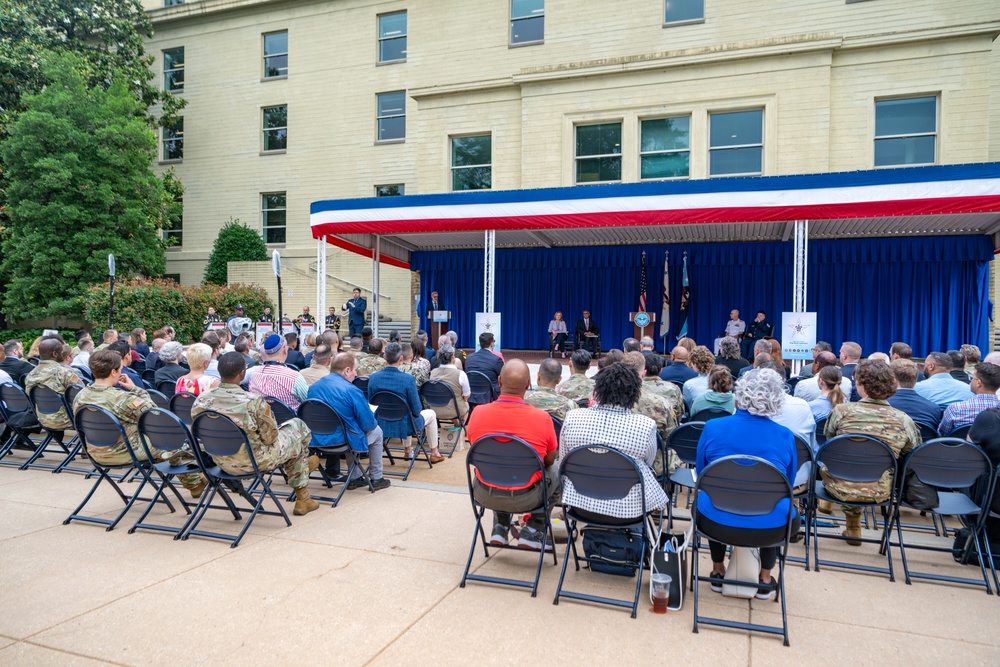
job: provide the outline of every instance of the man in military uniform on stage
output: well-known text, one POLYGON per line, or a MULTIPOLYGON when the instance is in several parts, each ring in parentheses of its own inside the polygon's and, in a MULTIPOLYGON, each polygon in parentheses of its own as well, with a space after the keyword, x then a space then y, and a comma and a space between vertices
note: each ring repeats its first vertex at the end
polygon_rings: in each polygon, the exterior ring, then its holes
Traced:
POLYGON ((274 321, 273 315, 271 313, 271 307, 265 307, 263 313, 258 317, 258 322, 263 323, 273 323, 274 321))
POLYGON ((746 329, 744 335, 741 345, 741 351, 744 358, 753 361, 752 355, 754 344, 758 341, 773 335, 773 325, 767 320, 765 311, 759 310, 755 319, 746 329))
POLYGON ((556 388, 556 393, 566 397, 579 404, 583 400, 588 400, 594 387, 594 381, 585 375, 591 364, 591 355, 587 350, 577 349, 571 356, 570 370, 571 374, 569 378, 560 383, 556 388))
POLYGON ((325 319, 325 326, 327 330, 335 330, 339 335, 341 323, 341 318, 335 314, 335 307, 329 307, 329 313, 325 319))
MULTIPOLYGON (((76 373, 67 366, 61 365, 56 359, 62 357, 63 345, 57 338, 51 338, 42 341, 39 347, 39 364, 27 375, 25 383, 25 391, 30 396, 32 388, 37 385, 45 386, 62 396, 70 385, 79 384, 80 380, 76 373)), ((63 431, 73 427, 64 407, 57 412, 53 414, 36 413, 39 423, 49 431, 61 443, 63 438, 63 431)))
POLYGON ((555 388, 561 378, 562 366, 555 358, 547 358, 541 362, 537 375, 537 389, 527 391, 524 396, 524 401, 531 406, 544 410, 561 422, 565 420, 566 414, 569 410, 579 407, 577 403, 568 397, 556 393, 555 388))
MULTIPOLYGON (((123 362, 121 354, 112 349, 96 350, 91 356, 89 365, 95 381, 80 391, 73 403, 74 413, 84 406, 93 406, 106 409, 121 422, 128 437, 128 444, 123 440, 110 447, 97 447, 87 446, 87 454, 92 460, 105 465, 131 463, 128 447, 132 448, 138 460, 143 461, 147 459, 145 450, 140 443, 137 424, 141 414, 156 407, 146 390, 138 387, 122 372, 123 362)), ((194 498, 200 497, 207 483, 200 473, 177 475, 178 479, 194 498)), ((194 462, 193 454, 185 450, 177 450, 169 458, 171 465, 178 466, 194 462)), ((153 456, 159 460, 163 457, 159 450, 151 448, 153 456)))
POLYGON ((746 329, 746 325, 744 321, 739 318, 739 310, 733 309, 730 314, 730 319, 727 323, 725 330, 726 336, 739 339, 746 329))
MULTIPOLYGON (((228 417, 245 431, 260 471, 269 471, 281 466, 288 478, 289 485, 295 490, 296 499, 293 514, 304 515, 319 508, 318 502, 312 499, 307 488, 309 475, 318 465, 318 457, 307 454, 311 433, 303 421, 297 418, 288 420, 279 428, 269 406, 263 398, 244 391, 239 385, 245 376, 246 364, 243 354, 232 352, 220 356, 218 369, 223 382, 219 386, 198 396, 191 409, 192 418, 210 409, 228 417)), ((242 448, 233 456, 214 456, 214 460, 223 470, 233 474, 252 472, 253 468, 246 451, 242 448)))
POLYGON ((220 319, 216 313, 215 309, 213 307, 209 307, 206 315, 203 319, 203 330, 208 330, 210 324, 220 322, 220 319))

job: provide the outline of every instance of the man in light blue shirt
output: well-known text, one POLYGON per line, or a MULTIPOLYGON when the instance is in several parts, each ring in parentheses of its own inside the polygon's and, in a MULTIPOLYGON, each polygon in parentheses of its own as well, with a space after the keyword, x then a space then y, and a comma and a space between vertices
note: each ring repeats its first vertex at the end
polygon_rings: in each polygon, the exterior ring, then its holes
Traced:
POLYGON ((947 354, 940 352, 931 352, 925 360, 924 373, 927 379, 917 383, 914 389, 919 395, 945 409, 950 404, 971 399, 973 395, 969 385, 950 376, 952 368, 951 358, 947 354))

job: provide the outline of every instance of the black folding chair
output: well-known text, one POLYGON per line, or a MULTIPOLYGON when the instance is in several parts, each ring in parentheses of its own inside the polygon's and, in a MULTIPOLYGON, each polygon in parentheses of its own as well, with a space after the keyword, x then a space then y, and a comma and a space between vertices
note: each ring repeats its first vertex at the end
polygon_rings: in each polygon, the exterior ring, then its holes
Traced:
POLYGON ((20 386, 8 383, 0 385, 0 415, 10 432, 7 439, 0 447, 0 465, 23 468, 24 462, 2 460, 10 454, 15 447, 29 450, 31 454, 27 460, 31 461, 40 456, 51 440, 51 435, 47 433, 41 441, 36 441, 31 438, 32 433, 38 433, 42 430, 40 426, 36 427, 27 427, 17 424, 23 420, 35 418, 34 409, 28 397, 20 386))
POLYGON ((589 398, 582 398, 576 401, 577 405, 581 408, 588 408, 589 406, 589 398))
MULTIPOLYGON (((416 441, 406 471, 402 473, 384 471, 383 475, 397 476, 406 481, 418 457, 428 463, 429 467, 433 468, 426 445, 426 436, 422 430, 417 429, 415 418, 410 411, 410 407, 403 397, 393 392, 385 390, 380 390, 370 397, 369 402, 377 407, 375 418, 380 423, 402 423, 408 430, 408 435, 403 438, 409 437, 416 441)), ((383 437, 383 444, 384 456, 389 459, 390 465, 396 465, 389 442, 393 438, 383 437)))
POLYGON ((989 480, 993 475, 994 469, 988 457, 979 447, 964 440, 952 438, 939 438, 924 443, 912 451, 904 461, 900 478, 903 482, 893 514, 906 582, 911 585, 911 579, 920 579, 985 586, 987 594, 992 594, 986 567, 986 553, 981 544, 986 541, 984 519, 988 511, 990 496, 989 480), (966 516, 970 525, 970 545, 981 566, 983 581, 910 570, 906 555, 907 548, 954 554, 952 545, 940 546, 917 544, 905 545, 900 514, 900 507, 913 507, 904 500, 905 482, 908 472, 913 472, 916 479, 938 491, 939 504, 936 508, 924 510, 936 516, 966 516))
POLYGON ((489 558, 489 548, 525 551, 521 548, 510 545, 491 545, 481 525, 486 509, 494 509, 476 499, 474 479, 484 486, 511 488, 523 487, 536 473, 541 475, 540 484, 545 484, 545 470, 542 460, 534 448, 522 439, 505 434, 491 434, 481 438, 471 445, 467 455, 466 466, 468 489, 476 522, 472 543, 460 585, 463 589, 468 580, 527 588, 531 588, 531 596, 535 598, 543 562, 547 553, 553 554, 553 561, 557 566, 557 557, 554 545, 550 546, 550 538, 553 533, 547 495, 543 488, 541 505, 534 507, 526 507, 518 512, 535 514, 540 513, 544 518, 541 542, 543 547, 538 550, 538 562, 534 579, 529 581, 475 574, 469 572, 478 539, 482 539, 485 556, 489 558))
MULTIPOLYGON (((557 441, 559 438, 561 433, 561 429, 563 425, 563 422, 553 415, 550 415, 553 425, 557 441)), ((659 440, 659 434, 658 437, 659 440)))
MULTIPOLYGON (((575 336, 571 335, 567 332, 566 338, 563 342, 563 348, 562 352, 571 354, 576 350, 575 340, 575 336)), ((556 342, 554 338, 550 334, 549 342, 548 355, 550 358, 554 356, 555 352, 556 342)))
POLYGON ((817 446, 824 445, 827 439, 825 433, 827 418, 825 417, 816 421, 815 435, 817 446))
POLYGON ((92 384, 94 380, 93 374, 88 368, 80 366, 72 366, 73 370, 81 377, 85 384, 92 384))
POLYGON ((470 386, 470 408, 475 405, 490 403, 496 399, 495 386, 490 378, 484 373, 480 371, 468 371, 467 374, 470 386), (473 399, 479 397, 488 396, 489 400, 484 401, 480 400, 474 403, 473 399))
MULTIPOLYGON (((699 623, 717 626, 782 635, 785 646, 789 646, 784 584, 785 553, 792 533, 795 514, 792 488, 784 473, 767 460, 753 456, 728 456, 714 461, 702 470, 697 479, 692 515, 695 528, 692 557, 694 582, 711 582, 711 577, 699 576, 699 535, 713 540, 719 537, 705 530, 697 509, 703 492, 715 509, 748 518, 770 515, 781 502, 788 502, 789 512, 784 528, 764 529, 734 529, 728 532, 725 541, 735 547, 754 548, 778 547, 778 567, 776 603, 780 600, 782 623, 780 627, 701 616, 698 611, 700 586, 694 585, 694 633, 698 633, 699 623)), ((759 581, 726 581, 738 585, 759 588, 759 581)))
POLYGON ((170 399, 160 392, 153 389, 147 389, 147 392, 150 396, 151 400, 155 403, 157 407, 164 409, 169 410, 170 399))
MULTIPOLYGON (((80 449, 79 436, 75 434, 68 443, 62 442, 60 438, 65 438, 65 432, 72 428, 72 424, 68 428, 60 430, 53 430, 41 425, 47 434, 44 441, 48 446, 38 446, 33 455, 20 467, 21 471, 33 467, 61 471, 66 463, 73 460, 80 449), (53 442, 60 448, 63 457, 60 464, 53 465, 36 462, 53 442)), ((71 407, 66 404, 64 397, 45 385, 34 385, 28 394, 36 415, 49 415, 54 416, 62 410, 68 417, 72 412, 71 407)), ((83 470, 79 472, 89 472, 83 470)))
POLYGON ((705 422, 712 419, 728 417, 733 414, 726 410, 719 408, 705 408, 690 416, 687 422, 705 422))
MULTIPOLYGON (((467 420, 462 419, 458 401, 451 387, 440 380, 428 380, 420 387, 419 394, 430 408, 452 405, 455 411, 456 417, 460 422, 460 434, 456 440, 455 444, 448 453, 448 458, 452 457, 462 437, 467 438, 467 420)), ((450 419, 446 420, 438 419, 439 426, 451 427, 453 423, 450 419)))
POLYGON ((87 479, 97 474, 93 466, 86 468, 72 467, 71 464, 75 461, 75 457, 80 454, 83 448, 83 444, 76 426, 75 415, 73 408, 73 404, 78 394, 85 386, 78 384, 68 386, 63 396, 69 417, 76 435, 67 445, 73 454, 67 456, 53 471, 54 475, 60 473, 64 470, 85 474, 87 479))
POLYGON ((793 395, 797 384, 806 378, 800 376, 796 376, 789 379, 785 384, 787 391, 788 395, 793 395))
POLYGON ((181 392, 171 396, 169 400, 169 410, 179 417, 182 421, 190 427, 193 423, 193 418, 191 412, 195 401, 197 397, 193 394, 188 392, 181 392))
POLYGON ((156 383, 156 390, 161 393, 169 399, 175 394, 176 388, 176 381, 165 380, 156 383))
MULTIPOLYGON (((793 497, 802 509, 800 516, 804 518, 810 516, 812 497, 812 492, 816 477, 816 460, 811 444, 799 435, 795 435, 796 449, 796 461, 800 471, 805 467, 804 475, 806 480, 804 484, 804 489, 796 493, 794 480, 792 481, 793 489, 793 497)), ((804 557, 786 556, 786 560, 797 563, 804 563, 806 571, 810 571, 809 554, 809 549, 811 533, 808 525, 802 524, 804 547, 804 557)), ((799 532, 800 528, 795 526, 792 533, 793 538, 799 532)))
POLYGON ((920 431, 921 439, 922 442, 926 442, 938 438, 939 436, 936 425, 931 425, 920 422, 915 422, 920 431))
POLYGON ((359 388, 366 396, 368 392, 369 376, 356 376, 352 383, 352 384, 358 388, 359 388))
POLYGON ((122 424, 113 414, 102 408, 90 405, 83 405, 75 412, 75 424, 88 456, 98 475, 98 479, 80 504, 64 521, 64 525, 74 520, 94 523, 105 525, 107 531, 112 531, 137 501, 153 503, 162 501, 172 513, 176 511, 168 499, 159 493, 159 485, 150 473, 151 467, 150 461, 139 460, 122 424), (79 514, 94 495, 102 482, 108 482, 126 506, 114 519, 79 514), (92 448, 103 448, 115 446, 122 441, 129 456, 129 461, 118 464, 102 464, 95 459, 92 448), (125 471, 125 475, 132 470, 136 470, 140 482, 131 495, 126 495, 118 481, 109 472, 116 469, 125 471), (140 494, 148 483, 158 492, 152 498, 142 498, 140 494))
POLYGON ((624 500, 637 486, 642 500, 640 515, 623 519, 583 510, 562 502, 570 536, 575 536, 580 521, 591 528, 639 534, 640 543, 637 560, 624 559, 620 565, 633 568, 638 572, 633 600, 624 600, 565 590, 563 586, 567 567, 571 554, 578 572, 581 560, 589 565, 595 560, 590 557, 579 555, 575 540, 569 540, 553 603, 557 606, 561 597, 631 609, 631 618, 636 618, 642 585, 643 563, 651 537, 648 529, 645 484, 641 471, 634 460, 618 450, 602 447, 585 445, 575 448, 564 457, 560 465, 560 475, 564 489, 569 481, 577 493, 588 498, 611 503, 624 500))
MULTIPOLYGON (((890 545, 888 541, 889 521, 894 500, 891 492, 889 498, 883 501, 863 502, 838 500, 827 492, 822 481, 815 481, 813 489, 813 496, 810 505, 811 516, 806 520, 812 531, 815 569, 819 571, 821 565, 868 572, 887 574, 891 582, 895 580, 890 545), (883 568, 839 561, 823 560, 819 558, 819 538, 840 540, 855 539, 838 534, 820 534, 816 521, 816 505, 819 500, 862 508, 863 512, 871 508, 883 508, 882 538, 858 538, 863 543, 876 543, 882 545, 889 567, 883 568)), ((825 467, 831 476, 845 481, 876 484, 888 470, 894 481, 897 477, 897 460, 891 448, 878 439, 863 434, 844 434, 829 440, 817 450, 815 459, 818 467, 825 467)))
POLYGON ((296 418, 295 412, 285 403, 279 399, 269 396, 264 396, 264 400, 270 407, 275 420, 279 426, 288 420, 296 418))
POLYGON ((967 424, 967 425, 955 428, 949 433, 943 437, 965 440, 971 428, 972 424, 967 424))
POLYGON ((259 468, 246 434, 243 429, 223 414, 210 410, 201 413, 193 420, 192 429, 193 438, 192 445, 210 483, 201 497, 194 513, 180 539, 186 540, 193 535, 231 541, 231 548, 236 548, 257 515, 282 516, 288 527, 292 524, 282 505, 270 487, 270 481, 259 468), (244 481, 251 481, 251 487, 259 486, 261 490, 249 515, 238 533, 234 535, 198 530, 198 526, 203 519, 222 483, 230 482, 241 488, 244 481), (214 462, 214 458, 233 456, 240 452, 241 448, 245 450, 253 470, 248 473, 228 473, 214 462), (263 510, 263 502, 269 497, 277 507, 277 511, 263 510))
MULTIPOLYGON (((677 502, 674 497, 674 486, 682 487, 690 492, 695 486, 694 470, 697 460, 697 448, 705 423, 690 421, 679 426, 668 435, 664 457, 665 465, 667 461, 668 450, 673 449, 684 466, 676 469, 668 478, 669 484, 666 489, 672 505, 677 502)), ((668 525, 672 525, 673 514, 670 509, 668 525)))
POLYGON ((141 372, 141 378, 150 384, 155 386, 155 369, 147 369, 141 372))
MULTIPOLYGON (((374 487, 366 469, 361 464, 357 453, 349 445, 347 439, 348 433, 357 433, 349 430, 335 410, 327 404, 317 399, 309 399, 299 406, 298 417, 304 421, 314 436, 333 436, 340 434, 343 440, 334 444, 319 446, 313 443, 309 450, 324 457, 346 455, 348 463, 348 471, 337 498, 331 498, 312 495, 313 498, 321 502, 331 502, 333 507, 337 506, 356 470, 361 472, 361 476, 368 484, 370 492, 374 492, 374 487)), ((325 471, 321 466, 320 471, 328 488, 336 483, 326 475, 325 471)))

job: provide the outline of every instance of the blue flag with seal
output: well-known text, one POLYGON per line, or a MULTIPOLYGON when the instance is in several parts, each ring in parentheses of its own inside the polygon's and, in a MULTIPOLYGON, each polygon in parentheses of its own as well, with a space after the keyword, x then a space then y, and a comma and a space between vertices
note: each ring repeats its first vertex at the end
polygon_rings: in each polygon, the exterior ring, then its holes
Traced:
POLYGON ((687 253, 684 251, 683 260, 681 301, 680 306, 680 327, 678 333, 678 339, 682 338, 688 335, 688 327, 690 303, 690 295, 687 260, 687 253))

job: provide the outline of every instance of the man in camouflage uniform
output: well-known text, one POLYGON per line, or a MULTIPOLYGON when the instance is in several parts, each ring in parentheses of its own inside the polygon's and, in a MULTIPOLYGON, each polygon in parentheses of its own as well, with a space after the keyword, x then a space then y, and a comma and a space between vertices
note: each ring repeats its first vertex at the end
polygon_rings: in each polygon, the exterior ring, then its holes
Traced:
POLYGON ((645 375, 643 379, 643 388, 667 400, 673 408, 675 419, 679 420, 683 413, 684 407, 682 392, 674 383, 660 379, 659 375, 662 370, 662 357, 654 353, 645 355, 645 375))
POLYGON ((586 377, 586 373, 590 366, 591 356, 587 350, 581 348, 575 351, 571 357, 570 370, 571 374, 569 378, 559 384, 556 388, 556 393, 566 397, 579 404, 581 400, 589 399, 594 387, 594 381, 586 377))
MULTIPOLYGON (((862 434, 874 437, 890 447, 899 460, 922 443, 919 429, 909 416, 890 406, 886 399, 896 392, 896 383, 889 365, 881 361, 864 360, 859 363, 853 374, 856 389, 861 398, 859 402, 841 404, 835 407, 827 419, 825 434, 828 439, 842 434, 862 434)), ((852 482, 835 478, 821 464, 820 473, 826 491, 838 500, 862 502, 883 502, 891 497, 893 486, 892 474, 888 469, 876 483, 852 482)), ((846 529, 843 534, 848 538, 847 543, 854 546, 861 545, 860 507, 844 506, 844 512, 847 519, 846 529)))
MULTIPOLYGON (((96 351, 91 355, 90 369, 95 379, 93 383, 80 391, 74 401, 73 406, 74 413, 84 406, 93 406, 105 409, 121 421, 129 441, 120 440, 116 445, 109 447, 86 446, 89 459, 108 466, 132 462, 127 448, 132 448, 136 458, 141 461, 147 460, 146 452, 139 439, 138 421, 141 414, 156 407, 146 390, 138 387, 122 372, 122 357, 117 351, 105 349, 96 351)), ((200 497, 207 483, 200 473, 177 475, 178 479, 194 498, 200 497)), ((194 456, 182 448, 169 455, 170 465, 179 466, 194 463, 194 456)), ((159 460, 164 460, 164 452, 150 447, 152 456, 159 460)))
MULTIPOLYGON (((244 391, 239 385, 245 376, 246 362, 241 353, 231 352, 219 357, 219 372, 223 381, 219 386, 198 396, 192 407, 192 417, 209 410, 218 412, 228 417, 245 431, 259 469, 269 471, 282 466, 297 497, 293 514, 303 515, 318 508, 318 502, 312 499, 307 488, 310 473, 318 466, 318 458, 307 453, 312 433, 302 420, 296 418, 287 421, 279 428, 269 406, 263 398, 244 391)), ((214 457, 215 462, 224 470, 232 474, 252 473, 253 469, 248 453, 243 448, 234 456, 214 457)))
MULTIPOLYGON (((60 364, 63 354, 63 344, 59 339, 51 338, 42 341, 39 347, 39 364, 26 376, 25 389, 26 393, 30 396, 32 388, 37 385, 45 386, 62 396, 68 387, 74 384, 80 384, 80 379, 75 372, 68 367, 60 364)), ((36 411, 39 423, 49 431, 57 441, 62 442, 64 430, 73 428, 69 416, 64 408, 60 408, 56 413, 48 414, 36 411)))
POLYGON ((430 372, 422 366, 413 363, 414 355, 412 346, 408 343, 402 343, 402 362, 400 365, 400 370, 414 377, 418 390, 424 383, 430 379, 430 372))
POLYGON ((555 388, 561 378, 562 366, 556 359, 548 358, 541 362, 537 375, 537 389, 527 391, 524 396, 525 403, 537 408, 544 410, 561 422, 565 420, 566 412, 580 406, 572 400, 555 392, 555 388))
MULTIPOLYGON (((651 418, 656 424, 658 435, 666 442, 669 435, 678 426, 673 406, 667 399, 650 391, 643 381, 640 391, 640 397, 632 409, 633 414, 640 414, 651 418)), ((646 374, 646 357, 637 351, 624 354, 623 363, 633 368, 642 380, 646 374)), ((680 463, 679 459, 673 451, 669 449, 669 462, 668 473, 672 473, 680 463)), ((663 474, 663 466, 662 455, 658 452, 654 465, 654 470, 658 476, 663 474)))
POLYGON ((356 358, 356 363, 360 365, 361 361, 368 356, 362 349, 364 342, 360 335, 356 335, 350 337, 349 344, 349 349, 344 350, 356 358))
POLYGON ((383 343, 381 339, 376 338, 369 341, 369 354, 360 359, 358 365, 357 372, 359 377, 367 377, 378 371, 382 370, 387 366, 386 361, 382 356, 383 343))

